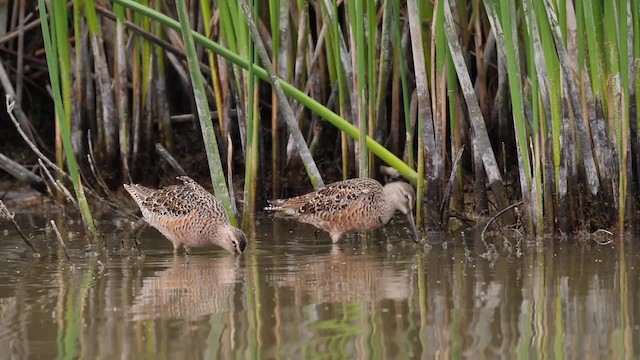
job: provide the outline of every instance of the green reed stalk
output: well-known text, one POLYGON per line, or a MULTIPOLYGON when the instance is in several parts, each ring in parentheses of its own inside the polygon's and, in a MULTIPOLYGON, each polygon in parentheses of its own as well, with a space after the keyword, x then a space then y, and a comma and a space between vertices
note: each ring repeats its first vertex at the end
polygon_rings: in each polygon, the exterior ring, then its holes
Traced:
MULTIPOLYGON (((422 219, 423 215, 422 204, 423 206, 423 198, 425 191, 424 175, 425 171, 425 155, 424 132, 423 122, 420 115, 418 115, 417 126, 417 175, 416 198, 416 219, 415 217, 416 226, 420 227, 423 223, 422 219)), ((421 112, 418 109, 418 114, 421 112)))
POLYGON ((523 199, 525 202, 525 227, 529 234, 533 234, 533 220, 532 216, 535 214, 531 197, 531 168, 528 149, 528 144, 526 130, 526 125, 522 87, 522 78, 520 72, 520 63, 518 55, 517 28, 515 21, 515 7, 514 3, 508 0, 500 0, 500 10, 502 14, 501 18, 503 25, 506 58, 507 62, 508 76, 513 114, 513 118, 518 158, 520 181, 523 199))
MULTIPOLYGON (((237 21, 242 18, 242 14, 238 5, 237 1, 223 0, 219 2, 220 20, 223 29, 220 38, 227 42, 228 46, 240 56, 244 59, 249 59, 248 55, 249 47, 246 25, 243 21, 237 21)), ((245 156, 245 162, 248 158, 246 141, 248 132, 246 118, 249 104, 247 99, 248 85, 248 80, 245 75, 238 66, 231 65, 231 70, 235 84, 235 88, 233 88, 231 93, 235 101, 237 113, 237 119, 243 155, 245 156)))
MULTIPOLYGON (((531 87, 529 92, 522 97, 529 95, 529 100, 530 110, 532 117, 531 121, 532 129, 531 127, 533 147, 531 157, 533 174, 532 175, 531 191, 532 195, 532 216, 535 217, 535 234, 544 234, 544 216, 543 199, 544 191, 542 178, 543 174, 544 151, 543 146, 546 135, 543 131, 544 123, 542 104, 540 93, 540 85, 537 74, 537 69, 535 59, 534 36, 529 28, 530 31, 524 31, 522 36, 524 43, 528 74, 531 87)), ((523 5, 523 17, 529 17, 529 8, 523 5)))
MULTIPOLYGON (((248 97, 246 122, 247 124, 247 137, 246 144, 247 154, 245 162, 245 184, 244 197, 245 201, 244 205, 243 218, 248 225, 249 215, 255 213, 255 208, 257 188, 258 147, 259 140, 258 136, 259 120, 259 114, 257 107, 258 100, 254 99, 258 96, 254 67, 249 67, 248 76, 248 86, 247 97, 248 97)), ((248 58, 251 59, 252 64, 256 62, 255 47, 252 42, 248 32, 246 41, 249 46, 248 58)), ((259 13, 258 7, 256 2, 254 2, 254 17, 259 13)))
MULTIPOLYGON (((447 40, 444 25, 444 2, 437 2, 436 7, 433 12, 434 25, 431 30, 432 44, 432 58, 431 62, 432 68, 431 88, 432 100, 434 111, 434 132, 436 144, 436 149, 442 154, 441 157, 444 158, 447 152, 446 146, 447 142, 446 107, 446 84, 446 70, 445 66, 449 56, 447 46, 447 40)), ((453 152, 452 157, 456 155, 453 152)), ((442 170, 444 172, 444 165, 442 170)))
MULTIPOLYGON (((360 138, 364 138, 367 134, 367 117, 368 112, 367 101, 367 72, 366 41, 364 31, 364 0, 350 0, 347 2, 349 18, 351 25, 351 30, 355 32, 355 47, 352 47, 352 56, 356 57, 357 68, 355 80, 357 84, 353 87, 357 89, 358 108, 357 118, 360 138)), ((368 164, 368 155, 365 141, 359 143, 358 159, 359 177, 368 177, 369 173, 368 164)), ((373 44, 368 45, 373 46, 373 44)))
MULTIPOLYGON (((330 24, 327 34, 327 52, 329 60, 329 64, 333 64, 335 74, 334 78, 337 79, 338 87, 338 106, 339 112, 343 118, 347 118, 350 112, 347 102, 349 94, 348 86, 346 78, 345 71, 341 58, 341 43, 342 37, 340 30, 336 1, 332 0, 330 4, 332 7, 322 6, 330 24)), ((350 156, 348 139, 345 133, 341 132, 340 137, 341 149, 342 171, 343 179, 349 178, 349 160, 350 156)), ((323 5, 327 5, 325 1, 323 5)))
POLYGON ((586 35, 588 50, 589 68, 591 75, 590 77, 595 100, 602 95, 605 109, 606 107, 606 99, 603 93, 605 84, 607 80, 607 74, 602 57, 600 42, 601 35, 599 20, 596 20, 596 16, 601 16, 602 10, 595 6, 599 0, 583 0, 582 7, 587 31, 586 35))
MULTIPOLYGON (((164 49, 160 46, 154 44, 153 49, 153 55, 156 65, 154 74, 158 76, 155 80, 155 94, 158 122, 159 130, 163 136, 162 140, 169 151, 174 150, 176 141, 171 122, 171 117, 167 95, 167 81, 165 69, 165 62, 166 58, 164 49)), ((159 38, 163 38, 164 31, 159 23, 155 22, 152 25, 153 33, 159 38)), ((218 72, 214 56, 214 62, 211 66, 212 77, 217 78, 218 72)), ((220 91, 220 86, 219 81, 214 83, 214 92, 216 96, 216 102, 220 91)), ((154 8, 161 8, 161 4, 162 0, 154 0, 154 8)), ((222 139, 226 139, 225 135, 222 139)), ((219 118, 223 118, 221 115, 219 118)))
POLYGON ((629 166, 629 154, 631 137, 630 136, 630 76, 631 72, 630 65, 630 60, 629 37, 632 33, 631 15, 628 1, 617 1, 617 16, 618 22, 617 26, 619 35, 616 39, 618 52, 612 54, 612 58, 618 55, 621 92, 617 102, 619 105, 619 117, 617 117, 619 126, 619 146, 620 151, 618 155, 619 159, 619 187, 618 191, 619 201, 619 223, 621 233, 624 233, 624 227, 626 212, 629 166))
POLYGON ((77 140, 83 139, 84 133, 82 128, 83 116, 82 116, 85 100, 83 85, 83 81, 89 81, 89 79, 84 79, 83 73, 85 60, 82 58, 88 54, 82 50, 83 36, 82 11, 83 5, 81 0, 73 0, 73 19, 74 43, 77 50, 74 57, 74 77, 73 86, 75 109, 71 114, 71 122, 70 126, 71 132, 72 142, 74 146, 74 153, 77 157, 81 156, 82 146, 82 142, 77 140))
MULTIPOLYGON (((432 13, 431 40, 431 77, 430 81, 433 115, 433 124, 435 152, 439 153, 440 165, 433 164, 441 169, 436 171, 440 177, 444 176, 446 167, 445 162, 450 149, 447 149, 447 74, 446 65, 449 55, 445 30, 444 8, 445 3, 439 0, 432 9, 427 9, 432 13)), ((431 206, 429 215, 430 225, 434 225, 439 229, 444 229, 448 223, 450 200, 444 198, 446 191, 443 179, 438 179, 433 183, 437 197, 431 197, 436 206, 431 206), (433 216, 438 211, 437 221, 433 216), (447 208, 442 208, 441 204, 447 204, 447 208)), ((452 152, 450 157, 453 164, 457 152, 452 152)))
POLYGON ((631 10, 632 14, 634 39, 633 48, 633 54, 634 78, 630 79, 632 82, 630 87, 631 89, 635 83, 636 119, 630 119, 630 121, 635 121, 637 124, 637 133, 633 135, 640 138, 640 0, 632 0, 631 10))
MULTIPOLYGON (((62 85, 62 98, 64 109, 71 109, 71 78, 69 72, 71 68, 69 44, 68 43, 68 22, 67 9, 66 5, 56 2, 51 5, 52 17, 52 45, 58 49, 55 55, 59 58, 57 60, 60 64, 59 70, 60 74, 60 82, 62 85)), ((63 167, 64 157, 64 142, 62 139, 62 131, 58 122, 56 123, 57 129, 56 150, 57 158, 57 162, 60 167, 63 167)), ((63 121, 70 127, 71 112, 69 110, 66 117, 59 119, 59 121, 63 121)))
MULTIPOLYGON (((446 70, 447 82, 446 87, 447 91, 448 103, 449 125, 451 133, 451 157, 455 156, 463 145, 461 129, 461 125, 459 121, 460 109, 461 105, 457 100, 460 89, 458 83, 455 67, 448 45, 444 51, 446 54, 446 70)), ((463 180, 462 166, 459 166, 456 175, 457 181, 453 188, 453 192, 452 196, 454 201, 450 203, 455 210, 463 211, 464 207, 464 199, 462 194, 463 180)), ((444 28, 441 34, 445 34, 446 28, 444 28)), ((481 14, 479 10, 476 10, 477 14, 481 14)), ((444 10, 443 8, 443 22, 444 20, 444 10)))
MULTIPOLYGON (((390 57, 392 54, 391 49, 392 45, 390 39, 392 16, 393 18, 392 9, 393 1, 385 0, 382 5, 383 11, 379 61, 378 76, 376 86, 375 98, 370 98, 372 104, 374 104, 373 99, 375 99, 375 111, 376 129, 379 125, 376 123, 379 121, 385 121, 385 117, 382 113, 384 110, 383 106, 386 97, 389 84, 389 73, 391 64, 390 57)), ((400 41, 395 47, 401 47, 400 41)), ((369 160, 373 163, 373 158, 369 160)), ((375 20, 375 12, 373 17, 375 20)))
MULTIPOLYGON (((423 42, 420 12, 420 4, 415 0, 408 0, 407 5, 408 16, 411 38, 411 42, 416 81, 416 94, 418 99, 417 124, 417 169, 418 177, 416 193, 417 197, 416 214, 416 222, 418 225, 422 224, 422 201, 424 192, 425 150, 433 151, 435 147, 433 144, 433 127, 429 127, 429 121, 433 125, 432 119, 428 80, 426 69, 425 54, 423 42)), ((430 166, 426 170, 431 171, 434 169, 430 166)), ((432 159, 428 159, 430 165, 433 164, 432 159)), ((430 153, 430 157, 436 154, 430 153)))
POLYGON ((265 66, 269 76, 269 80, 277 95, 279 104, 291 134, 297 147, 298 152, 312 184, 315 189, 323 187, 324 183, 313 158, 295 119, 293 112, 286 98, 279 80, 276 74, 269 58, 246 0, 240 0, 240 5, 250 32, 258 50, 262 62, 265 66))
POLYGON ((104 156, 107 168, 112 168, 118 156, 118 124, 116 120, 116 113, 114 105, 114 97, 112 89, 111 78, 108 71, 107 61, 104 49, 103 37, 101 27, 97 15, 94 0, 85 0, 85 10, 91 43, 96 81, 96 85, 99 90, 96 94, 99 94, 101 107, 101 119, 103 138, 104 142, 100 145, 100 151, 104 156))
POLYGON ((54 23, 57 41, 51 41, 55 38, 50 34, 46 6, 44 0, 38 0, 38 6, 40 15, 41 25, 51 85, 54 97, 54 108, 58 124, 62 134, 63 145, 69 171, 85 228, 89 230, 94 239, 98 239, 91 212, 83 188, 79 173, 78 166, 72 146, 68 117, 71 110, 71 104, 66 108, 62 98, 61 85, 65 83, 68 87, 66 95, 70 94, 70 66, 63 70, 64 65, 69 63, 67 37, 61 37, 69 32, 64 30, 67 26, 66 7, 64 1, 60 7, 60 2, 54 2, 51 19, 54 23), (66 44, 67 60, 59 62, 59 56, 66 50, 59 50, 57 43, 63 42, 66 44), (65 75, 67 79, 63 80, 65 75))
POLYGON ((185 0, 178 0, 176 4, 178 14, 180 22, 182 36, 189 67, 195 100, 209 166, 210 173, 214 188, 215 195, 219 199, 226 210, 230 221, 233 225, 237 225, 236 219, 228 192, 217 143, 205 92, 203 79, 200 70, 194 42, 190 26, 185 0))
POLYGON ((393 17, 395 41, 396 46, 394 47, 399 63, 402 92, 403 109, 405 124, 405 139, 408 150, 409 148, 407 163, 410 168, 414 168, 413 137, 410 115, 410 99, 411 95, 408 88, 406 61, 402 47, 402 40, 401 38, 402 30, 400 26, 400 9, 399 2, 395 1, 392 1, 393 17))
POLYGON ((617 28, 616 17, 618 16, 615 1, 604 1, 604 18, 600 20, 604 31, 602 40, 604 62, 608 77, 606 79, 605 88, 606 90, 604 94, 607 98, 607 107, 604 108, 605 116, 608 120, 609 128, 616 131, 616 135, 618 155, 618 160, 621 161, 622 151, 622 130, 620 118, 619 99, 621 95, 621 90, 619 84, 612 77, 619 77, 620 73, 619 52, 617 38, 617 28))
MULTIPOLYGON (((272 108, 271 115, 271 158, 272 180, 272 196, 279 197, 280 189, 280 146, 279 117, 277 97, 274 90, 272 91, 271 98, 271 104, 272 108)), ((278 61, 280 49, 280 0, 269 1, 269 18, 271 26, 272 42, 272 59, 274 68, 279 69, 278 65, 278 61)), ((285 76, 279 72, 279 76, 285 76)))
MULTIPOLYGON (((131 103, 131 137, 132 141, 131 162, 133 169, 142 167, 137 164, 141 157, 141 152, 142 146, 141 142, 142 134, 142 96, 141 91, 142 87, 141 66, 141 46, 142 39, 134 38, 131 53, 131 74, 132 90, 131 94, 132 98, 131 103)), ((139 25, 142 15, 133 12, 133 22, 139 25)))
MULTIPOLYGON (((367 98, 367 113, 368 123, 367 125, 368 135, 373 138, 375 137, 377 115, 376 108, 376 84, 375 67, 376 59, 375 54, 377 33, 376 0, 367 0, 366 3, 367 34, 366 38, 367 44, 367 82, 366 87, 368 91, 367 98)), ((373 175, 375 172, 374 166, 375 164, 373 158, 374 154, 367 151, 367 174, 373 175)))
MULTIPOLYGON (((221 116, 223 112, 224 103, 223 102, 222 91, 220 83, 219 72, 216 56, 210 49, 207 49, 207 54, 210 70, 211 68, 211 75, 212 87, 214 91, 216 111, 218 112, 218 119, 221 139, 225 144, 226 140, 226 134, 224 134, 225 124, 225 117, 221 116)), ((204 25, 205 35, 208 39, 212 37, 212 24, 208 23, 212 20, 211 2, 207 0, 200 1, 201 7, 202 17, 204 25)))
MULTIPOLYGON (((551 118, 546 120, 551 122, 551 131, 553 162, 555 181, 555 187, 556 195, 558 195, 560 183, 561 152, 560 141, 562 130, 563 113, 562 102, 563 104, 561 81, 561 73, 558 58, 552 36, 549 22, 544 11, 544 4, 543 0, 532 0, 533 8, 532 13, 534 16, 531 21, 537 21, 539 32, 540 42, 543 52, 544 60, 544 64, 546 68, 546 84, 548 88, 549 105, 551 118)), ((578 50, 582 49, 582 43, 578 40, 578 50)), ((579 56, 579 59, 584 59, 584 57, 579 56)))
POLYGON ((124 28, 126 19, 125 14, 125 9, 120 5, 114 4, 113 9, 116 15, 116 37, 114 47, 114 68, 113 75, 114 79, 115 105, 117 109, 117 113, 119 126, 119 140, 120 160, 122 168, 123 182, 129 182, 130 178, 129 159, 130 146, 129 133, 129 115, 128 111, 129 105, 129 99, 127 86, 128 80, 128 76, 125 32, 124 28))
MULTIPOLYGON (((151 42, 145 39, 141 38, 141 69, 142 89, 141 93, 142 105, 142 113, 143 135, 142 140, 145 149, 150 148, 153 132, 153 119, 157 113, 157 109, 154 103, 155 92, 153 90, 155 78, 153 75, 153 56, 151 42)), ((146 32, 151 32, 151 20, 146 17, 140 18, 140 25, 146 32)), ((143 5, 150 7, 150 0, 142 0, 143 5)), ((146 156, 149 155, 147 150, 146 156)))
MULTIPOLYGON (((360 138, 358 129, 342 118, 321 104, 286 82, 281 79, 277 80, 285 93, 319 115, 354 139, 359 140, 360 138)), ((194 40, 235 64, 246 69, 253 66, 256 72, 256 76, 264 80, 269 80, 267 72, 262 68, 256 65, 251 65, 247 60, 239 56, 235 53, 221 46, 217 43, 208 39, 199 33, 192 31, 192 35, 194 40)), ((408 180, 415 184, 417 180, 417 174, 414 170, 393 154, 381 145, 371 138, 367 136, 366 140, 367 148, 373 152, 390 166, 395 168, 403 176, 408 180)), ((180 24, 167 16, 161 13, 130 0, 113 0, 114 3, 120 4, 136 12, 149 17, 171 28, 176 30, 180 28, 180 24)))

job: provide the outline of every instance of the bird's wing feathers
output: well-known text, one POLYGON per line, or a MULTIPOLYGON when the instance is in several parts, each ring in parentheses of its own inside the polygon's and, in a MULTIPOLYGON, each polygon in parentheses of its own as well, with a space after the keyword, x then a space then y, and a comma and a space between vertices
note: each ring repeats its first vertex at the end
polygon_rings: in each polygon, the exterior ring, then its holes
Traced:
POLYGON ((173 185, 162 188, 155 191, 142 201, 141 206, 157 214, 161 214, 165 216, 171 216, 175 217, 184 216, 195 210, 209 212, 213 218, 222 218, 227 219, 225 210, 218 200, 209 192, 189 177, 184 176, 177 179, 183 181, 184 185, 173 185))
POLYGON ((358 179, 358 181, 346 181, 336 182, 314 192, 289 199, 280 205, 281 210, 292 215, 295 214, 312 214, 324 211, 340 211, 348 207, 358 200, 371 194, 376 191, 382 188, 377 181, 369 179, 358 179))

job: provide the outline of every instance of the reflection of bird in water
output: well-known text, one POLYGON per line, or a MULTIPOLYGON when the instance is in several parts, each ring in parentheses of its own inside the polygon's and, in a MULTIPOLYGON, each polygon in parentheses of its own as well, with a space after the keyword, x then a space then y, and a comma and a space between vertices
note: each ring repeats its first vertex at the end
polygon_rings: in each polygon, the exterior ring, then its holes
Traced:
POLYGON ((407 216, 414 239, 419 240, 413 217, 413 205, 415 201, 415 193, 410 184, 402 182, 394 182, 382 186, 377 180, 366 178, 357 178, 334 183, 316 191, 288 199, 273 200, 265 210, 276 211, 285 216, 291 217, 301 222, 310 224, 329 233, 334 244, 346 233, 373 230, 385 225, 392 217, 396 211, 400 211, 407 216))
POLYGON ((241 230, 231 225, 223 206, 213 195, 189 177, 183 176, 177 178, 185 184, 168 186, 160 189, 152 189, 136 184, 124 184, 125 188, 141 209, 144 219, 151 225, 157 229, 172 242, 175 252, 183 245, 187 254, 190 247, 199 247, 213 245, 217 245, 233 253, 242 253, 246 246, 246 236, 241 230))
POLYGON ((144 279, 141 291, 135 300, 131 310, 135 320, 139 320, 159 318, 174 318, 195 317, 219 312, 227 310, 232 301, 234 284, 242 278, 239 273, 238 259, 230 256, 226 256, 221 258, 213 259, 206 257, 193 257, 188 264, 184 264, 175 256, 171 268, 160 272, 157 276, 144 279))
POLYGON ((295 262, 301 264, 299 271, 291 273, 279 282, 279 285, 301 290, 312 297, 311 303, 332 303, 356 301, 370 302, 385 299, 401 300, 409 297, 412 290, 410 270, 404 265, 395 265, 393 260, 380 257, 367 256, 357 253, 346 253, 336 249, 328 257, 312 256, 297 258, 295 262))

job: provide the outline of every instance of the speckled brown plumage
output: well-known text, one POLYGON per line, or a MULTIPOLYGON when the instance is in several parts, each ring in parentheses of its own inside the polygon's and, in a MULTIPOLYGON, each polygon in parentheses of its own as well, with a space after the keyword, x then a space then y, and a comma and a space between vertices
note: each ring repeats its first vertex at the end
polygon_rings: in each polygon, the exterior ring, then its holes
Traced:
POLYGON ((158 189, 152 189, 137 184, 123 185, 138 205, 145 220, 159 231, 172 242, 175 250, 184 246, 188 253, 189 247, 200 247, 212 245, 216 245, 224 248, 231 252, 242 253, 246 245, 246 237, 244 233, 231 225, 223 207, 215 197, 192 179, 186 176, 177 177, 184 185, 173 185, 158 189))
POLYGON ((357 178, 334 183, 314 192, 291 198, 271 201, 269 206, 264 210, 275 211, 304 223, 310 224, 330 233, 332 239, 335 243, 346 233, 371 230, 381 227, 391 219, 394 213, 398 210, 407 216, 414 238, 418 239, 412 212, 415 199, 415 193, 411 185, 403 182, 395 182, 382 186, 377 180, 366 178, 357 178))

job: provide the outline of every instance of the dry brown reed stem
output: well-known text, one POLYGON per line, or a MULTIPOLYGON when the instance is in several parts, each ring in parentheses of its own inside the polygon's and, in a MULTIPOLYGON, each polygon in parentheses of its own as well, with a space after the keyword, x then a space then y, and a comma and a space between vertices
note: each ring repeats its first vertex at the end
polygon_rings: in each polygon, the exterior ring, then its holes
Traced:
POLYGON ((227 133, 227 180, 230 187, 229 192, 230 199, 232 208, 235 214, 238 214, 235 197, 235 193, 233 189, 233 171, 232 173, 233 165, 233 147, 231 135, 230 133, 227 133))
MULTIPOLYGON (((53 169, 67 180, 71 181, 70 176, 55 164, 48 159, 35 145, 27 136, 21 128, 13 113, 15 102, 9 95, 6 95, 7 111, 16 129, 23 139, 35 154, 38 156, 41 167, 48 173, 48 170, 45 164, 53 169)), ((117 205, 106 200, 100 196, 93 190, 83 185, 84 190, 89 194, 93 196, 101 202, 106 204, 113 209, 119 212, 132 217, 137 218, 137 216, 117 205)), ((73 198, 67 189, 67 192, 72 202, 75 203, 75 198, 73 198)), ((59 182, 53 181, 51 183, 56 184, 56 187, 62 191, 58 186, 59 182)))
POLYGON ((440 210, 441 216, 441 228, 445 231, 448 225, 450 198, 456 178, 459 161, 463 154, 465 148, 464 144, 458 151, 454 160, 451 171, 448 184, 442 201, 440 210))
POLYGON ((71 265, 72 267, 76 267, 72 260, 71 259, 67 251, 67 249, 62 237, 58 229, 54 220, 51 220, 50 222, 58 240, 61 245, 62 248, 66 258, 71 265))
POLYGON ((473 153, 481 157, 482 163, 491 187, 494 192, 499 206, 504 207, 507 203, 507 195, 503 180, 494 153, 492 149, 484 119, 470 77, 464 58, 462 49, 458 40, 456 31, 450 7, 444 6, 445 22, 448 44, 453 62, 469 113, 473 140, 473 153))
POLYGON ((109 199, 111 201, 115 202, 115 199, 109 189, 100 173, 95 166, 95 158, 92 139, 90 132, 88 136, 87 136, 89 152, 87 155, 87 159, 91 170, 93 174, 99 185, 109 199))
POLYGON ((156 152, 175 170, 178 175, 182 176, 187 175, 186 172, 178 162, 161 143, 156 143, 155 146, 156 152))
POLYGON ((42 178, 35 174, 31 171, 18 163, 7 157, 4 154, 0 153, 0 168, 2 169, 11 175, 16 179, 28 183, 32 187, 40 192, 46 192, 46 188, 42 178))
POLYGON ((18 4, 19 9, 18 22, 18 28, 19 32, 17 48, 16 76, 16 98, 18 103, 22 102, 23 83, 24 77, 24 37, 25 33, 24 31, 25 15, 25 11, 26 1, 19 1, 18 4))
MULTIPOLYGON (((23 130, 20 125, 13 113, 15 106, 16 102, 10 94, 6 94, 6 105, 7 111, 18 132, 27 144, 38 157, 40 159, 49 166, 56 170, 60 174, 61 174, 70 180, 70 176, 52 162, 38 149, 34 143, 23 130)), ((0 67, 2 67, 1 62, 0 63, 0 67)))
POLYGON ((31 30, 40 26, 40 20, 39 18, 29 23, 24 25, 21 29, 17 29, 4 35, 0 38, 0 45, 13 40, 19 37, 21 32, 22 33, 31 30))
MULTIPOLYGON (((571 61, 569 54, 563 40, 558 21, 558 17, 553 7, 551 9, 547 8, 545 9, 551 25, 552 34, 554 38, 560 66, 562 71, 562 76, 564 83, 573 112, 575 121, 576 132, 582 144, 590 144, 591 140, 589 135, 589 131, 584 120, 585 118, 581 107, 579 89, 572 74, 571 61)), ((595 196, 601 187, 592 147, 590 146, 582 146, 582 151, 583 161, 586 180, 591 194, 595 196)), ((551 1, 545 0, 545 5, 550 7, 551 1)))
POLYGON ((72 196, 70 192, 59 180, 55 180, 49 170, 44 164, 41 159, 37 159, 40 165, 47 177, 51 183, 58 191, 64 195, 67 200, 71 203, 78 209, 79 209, 78 203, 77 203, 76 199, 72 196))
POLYGON ((324 183, 318 169, 295 119, 294 115, 280 84, 280 80, 276 74, 257 29, 253 16, 246 0, 240 0, 240 5, 255 45, 258 50, 262 63, 269 76, 269 79, 277 96, 279 107, 283 114, 289 129, 295 141, 301 159, 307 172, 314 189, 323 187, 324 183))
POLYGON ((2 62, 0 62, 0 82, 5 92, 6 96, 7 111, 9 112, 10 103, 12 112, 15 111, 15 115, 18 119, 17 123, 18 123, 20 128, 28 139, 33 142, 35 141, 34 135, 31 131, 30 124, 29 120, 26 115, 23 111, 20 104, 13 99, 16 99, 16 95, 15 91, 4 66, 2 62))
POLYGON ((37 250, 33 244, 24 234, 19 226, 16 222, 14 218, 15 215, 10 213, 8 209, 1 199, 0 201, 0 219, 5 219, 10 221, 14 227, 25 243, 33 251, 34 255, 39 258, 40 254, 37 250))

